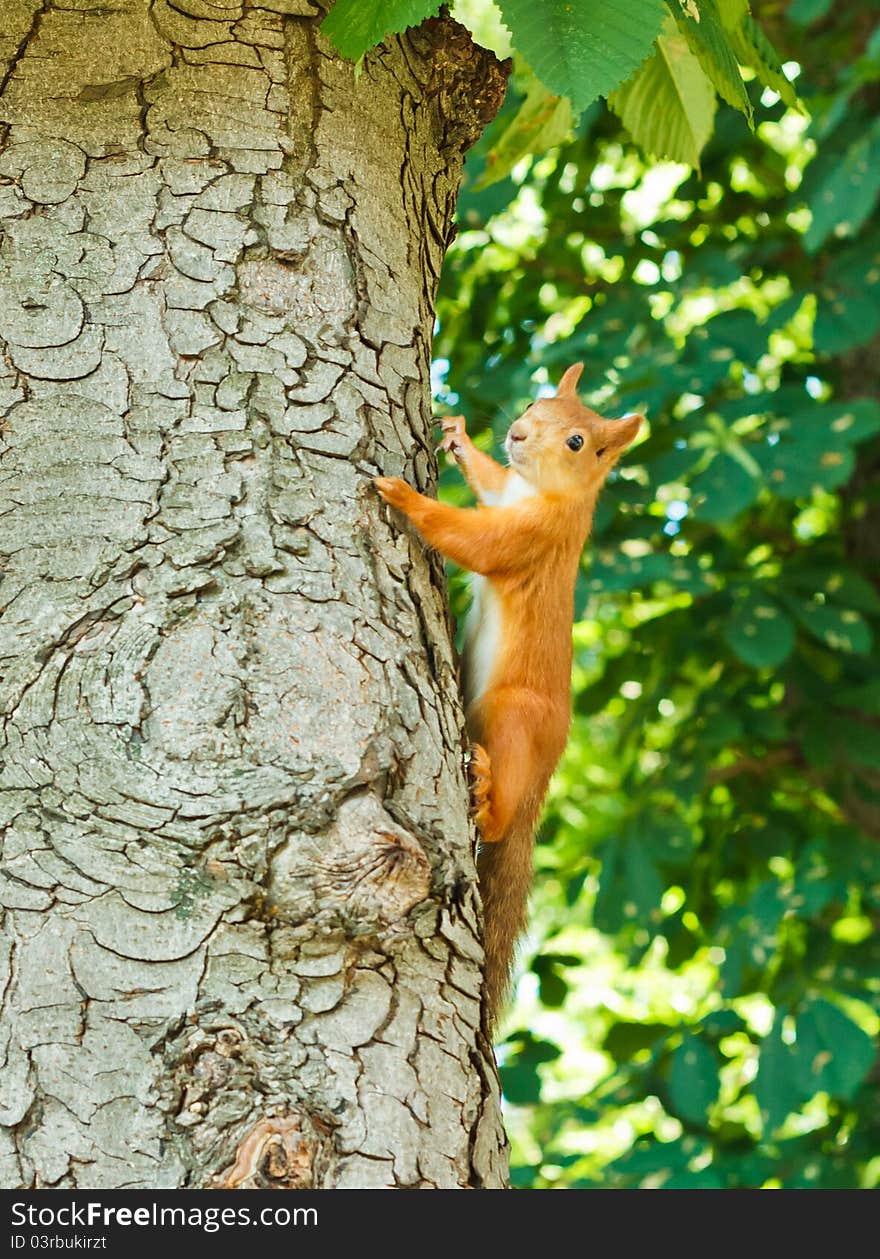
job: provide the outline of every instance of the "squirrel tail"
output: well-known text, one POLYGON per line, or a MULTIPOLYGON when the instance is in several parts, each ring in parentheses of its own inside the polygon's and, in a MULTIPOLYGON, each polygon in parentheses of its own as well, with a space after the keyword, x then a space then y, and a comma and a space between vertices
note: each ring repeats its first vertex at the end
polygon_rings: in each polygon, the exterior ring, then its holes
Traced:
POLYGON ((529 816, 520 816, 502 840, 481 846, 478 858, 479 886, 484 909, 484 933, 486 1002, 489 1025, 494 1026, 509 989, 517 942, 526 924, 528 901, 533 875, 534 818, 529 810, 529 816))

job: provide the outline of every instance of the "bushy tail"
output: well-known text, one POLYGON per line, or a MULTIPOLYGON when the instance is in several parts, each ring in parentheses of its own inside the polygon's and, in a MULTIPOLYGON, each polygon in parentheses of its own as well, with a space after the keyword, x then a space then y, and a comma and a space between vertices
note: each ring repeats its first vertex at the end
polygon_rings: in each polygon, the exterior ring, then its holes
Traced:
POLYGON ((478 859, 479 883, 484 909, 484 935, 487 1012, 490 1026, 494 1025, 509 989, 517 942, 526 925, 528 900, 533 875, 534 817, 519 818, 504 839, 494 843, 482 845, 478 859))

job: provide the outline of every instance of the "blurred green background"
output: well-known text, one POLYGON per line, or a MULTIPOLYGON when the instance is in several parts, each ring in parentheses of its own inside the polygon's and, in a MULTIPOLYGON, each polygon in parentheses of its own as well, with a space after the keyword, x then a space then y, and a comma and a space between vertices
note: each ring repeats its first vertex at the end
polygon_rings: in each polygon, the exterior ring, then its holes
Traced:
MULTIPOLYGON (((437 412, 464 412, 477 443, 496 452, 509 422, 572 361, 585 360, 582 398, 610 417, 645 408, 650 424, 603 493, 578 587, 572 735, 541 826, 530 932, 523 947, 516 1001, 504 1020, 499 1051, 517 1187, 870 1188, 880 1183, 880 1110, 876 1037, 880 1020, 880 667, 874 645, 880 619, 880 64, 877 4, 797 0, 752 6, 785 61, 802 106, 794 109, 752 80, 755 129, 723 107, 698 173, 640 155, 604 104, 590 108, 571 140, 486 188, 478 185, 487 157, 522 98, 514 81, 505 110, 473 153, 439 301, 434 373, 437 412)), ((440 492, 453 502, 471 502, 454 468, 444 470, 440 492)), ((462 617, 466 585, 453 576, 453 607, 462 617)))

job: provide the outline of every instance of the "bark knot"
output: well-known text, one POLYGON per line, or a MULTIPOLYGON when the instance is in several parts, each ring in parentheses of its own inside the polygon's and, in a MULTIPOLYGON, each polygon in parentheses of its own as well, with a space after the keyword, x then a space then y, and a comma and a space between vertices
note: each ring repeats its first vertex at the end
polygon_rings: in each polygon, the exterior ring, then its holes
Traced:
POLYGON ((237 1148, 234 1164, 215 1179, 214 1187, 224 1189, 305 1189, 313 1187, 315 1157, 321 1142, 321 1134, 316 1130, 314 1122, 296 1114, 260 1120, 247 1134, 237 1148))
POLYGON ((415 906, 425 900, 430 893, 431 863, 417 839, 395 823, 373 794, 361 793, 341 803, 333 824, 319 836, 292 836, 274 859, 268 896, 277 919, 291 924, 300 920, 307 905, 314 906, 315 896, 325 918, 345 924, 357 923, 358 932, 390 928, 415 906))

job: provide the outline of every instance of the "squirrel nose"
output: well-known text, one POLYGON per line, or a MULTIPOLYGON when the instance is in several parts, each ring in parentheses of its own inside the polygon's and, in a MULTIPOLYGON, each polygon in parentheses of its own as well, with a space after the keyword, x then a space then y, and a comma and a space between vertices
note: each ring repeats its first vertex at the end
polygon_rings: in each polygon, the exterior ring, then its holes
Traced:
POLYGON ((525 441, 527 434, 522 428, 518 427, 518 422, 515 422, 511 427, 509 431, 509 437, 514 442, 525 441))

